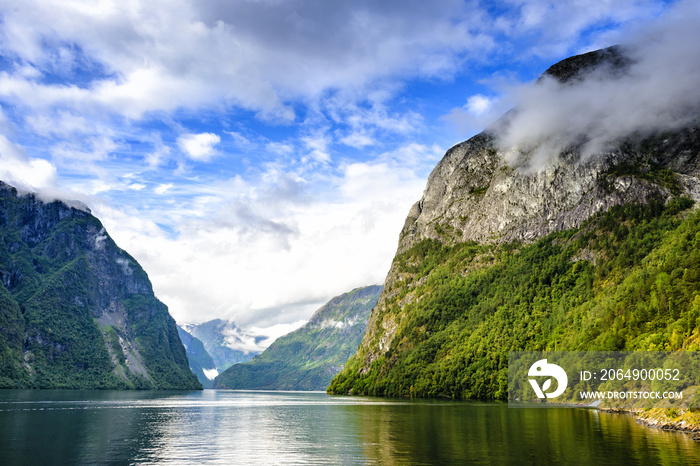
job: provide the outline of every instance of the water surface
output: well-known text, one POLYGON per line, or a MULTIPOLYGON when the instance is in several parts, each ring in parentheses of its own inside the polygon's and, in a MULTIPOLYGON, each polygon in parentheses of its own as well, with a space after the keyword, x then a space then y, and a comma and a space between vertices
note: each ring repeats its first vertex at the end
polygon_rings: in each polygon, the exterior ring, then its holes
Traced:
POLYGON ((334 397, 315 392, 201 391, 197 392, 39 391, 0 390, 0 464, 247 464, 588 464, 653 465, 700 464, 700 447, 685 434, 661 431, 638 425, 631 416, 571 408, 549 409, 513 409, 502 403, 393 400, 362 397, 334 397))

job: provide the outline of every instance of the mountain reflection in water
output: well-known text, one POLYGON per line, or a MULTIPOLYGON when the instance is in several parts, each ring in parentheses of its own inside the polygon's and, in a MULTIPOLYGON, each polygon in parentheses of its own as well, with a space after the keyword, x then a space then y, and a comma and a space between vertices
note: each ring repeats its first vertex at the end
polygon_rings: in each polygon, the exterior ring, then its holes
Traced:
POLYGON ((333 397, 316 392, 201 391, 195 392, 40 391, 0 390, 0 464, 134 464, 155 462, 169 464, 514 464, 700 464, 700 446, 684 434, 661 431, 638 425, 632 416, 569 408, 553 409, 513 409, 502 403, 402 400, 360 397, 333 397))

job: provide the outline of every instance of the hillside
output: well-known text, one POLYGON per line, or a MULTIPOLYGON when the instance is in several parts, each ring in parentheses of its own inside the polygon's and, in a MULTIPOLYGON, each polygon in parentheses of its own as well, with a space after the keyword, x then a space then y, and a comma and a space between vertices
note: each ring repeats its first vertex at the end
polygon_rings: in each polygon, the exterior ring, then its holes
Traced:
POLYGON ((34 388, 115 389, 138 388, 169 389, 202 389, 190 370, 176 326, 165 305, 155 298, 148 276, 134 259, 114 243, 101 224, 85 206, 58 201, 46 202, 31 194, 19 195, 14 188, 0 182, 0 336, 0 388, 34 388))
MULTIPOLYGON (((430 175, 423 197, 411 209, 400 236, 398 251, 360 347, 329 387, 329 393, 362 393, 375 395, 506 399, 508 351, 521 350, 655 350, 700 349, 700 255, 700 217, 693 206, 700 198, 700 131, 694 123, 681 128, 634 132, 601 145, 595 154, 584 138, 537 162, 542 146, 504 147, 498 136, 521 111, 516 108, 486 131, 450 149, 430 175)), ((559 81, 558 88, 575 88, 592 72, 611 80, 625 74, 630 63, 619 49, 613 48, 566 59, 545 72, 552 88, 551 77, 559 81)))
POLYGON ((382 290, 381 286, 362 287, 334 298, 314 313, 309 322, 302 327, 276 340, 268 349, 248 363, 234 365, 215 379, 214 388, 289 390, 325 390, 332 378, 340 371, 347 360, 356 350, 362 337, 371 311, 377 301, 382 290))

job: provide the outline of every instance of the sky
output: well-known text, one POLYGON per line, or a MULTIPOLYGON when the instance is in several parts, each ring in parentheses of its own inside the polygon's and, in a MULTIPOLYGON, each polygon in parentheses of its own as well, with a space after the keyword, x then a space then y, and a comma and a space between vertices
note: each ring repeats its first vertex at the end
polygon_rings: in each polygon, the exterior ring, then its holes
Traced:
POLYGON ((624 56, 624 72, 609 66, 600 66, 572 85, 562 84, 552 77, 545 76, 535 85, 525 85, 513 89, 517 105, 507 117, 488 128, 497 135, 497 142, 509 165, 527 172, 539 171, 559 158, 559 154, 573 147, 578 148, 582 161, 586 161, 615 149, 621 140, 630 137, 677 130, 698 124, 700 110, 700 2, 685 2, 652 23, 637 28, 621 39, 618 49, 624 56))
MULTIPOLYGON (((302 325, 328 299, 359 286, 383 283, 398 244, 398 235, 411 205, 420 199, 428 174, 449 147, 474 135, 528 95, 525 91, 547 67, 568 56, 627 41, 655 42, 676 20, 698 25, 698 2, 647 0, 504 0, 500 1, 422 0, 208 0, 0 0, 0 179, 46 198, 77 199, 88 205, 120 247, 135 257, 148 273, 156 294, 179 323, 226 319, 262 335, 278 335, 302 325)), ((504 143, 512 143, 519 133, 514 129, 504 143)), ((557 118, 544 111, 532 118, 557 118)))

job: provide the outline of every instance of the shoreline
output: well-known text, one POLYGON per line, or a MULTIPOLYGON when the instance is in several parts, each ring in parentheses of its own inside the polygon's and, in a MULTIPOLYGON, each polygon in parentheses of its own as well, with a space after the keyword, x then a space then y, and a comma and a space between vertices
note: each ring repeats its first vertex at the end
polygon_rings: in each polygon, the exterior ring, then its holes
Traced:
POLYGON ((645 426, 666 431, 683 433, 688 434, 693 441, 700 443, 700 413, 694 413, 688 410, 683 410, 675 416, 670 416, 666 409, 662 408, 641 409, 637 408, 628 408, 600 407, 596 410, 603 412, 617 414, 630 414, 634 416, 636 422, 645 426))
MULTIPOLYGON (((688 434, 692 440, 700 444, 700 408, 691 408, 685 403, 675 405, 666 400, 651 406, 643 406, 633 403, 624 403, 620 405, 612 406, 599 399, 591 403, 559 402, 547 402, 552 407, 590 409, 594 409, 599 412, 615 414, 629 414, 634 416, 636 422, 647 427, 672 432, 688 434)), ((689 389, 689 395, 693 396, 697 386, 689 389)))

